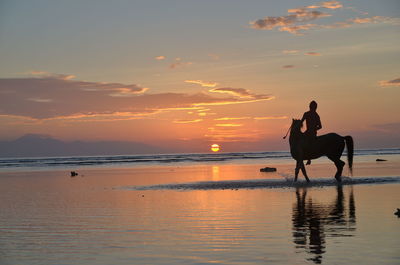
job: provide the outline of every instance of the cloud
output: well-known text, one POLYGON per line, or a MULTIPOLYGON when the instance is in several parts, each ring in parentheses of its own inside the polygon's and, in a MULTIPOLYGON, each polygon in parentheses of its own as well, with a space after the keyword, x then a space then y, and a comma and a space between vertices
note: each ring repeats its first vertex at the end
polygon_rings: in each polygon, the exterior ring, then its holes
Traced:
POLYGON ((338 1, 328 1, 320 3, 320 6, 328 9, 336 9, 341 8, 344 6, 338 1))
POLYGON ((191 62, 185 62, 181 60, 183 59, 179 58, 176 58, 174 63, 170 64, 169 68, 171 69, 175 69, 181 67, 188 66, 194 64, 191 62))
POLYGON ((173 123, 184 124, 191 123, 195 123, 203 121, 202 119, 196 119, 192 120, 174 120, 173 123))
POLYGON ((299 34, 298 31, 303 30, 309 29, 313 24, 298 25, 296 24, 314 20, 325 17, 331 16, 330 14, 314 10, 311 11, 306 8, 300 8, 296 9, 291 9, 287 11, 291 14, 286 16, 274 17, 270 16, 263 19, 259 19, 253 22, 250 22, 251 27, 256 29, 271 30, 278 27, 280 31, 287 31, 294 34, 299 34))
POLYGON ((28 75, 30 75, 41 78, 45 77, 46 78, 52 78, 57 79, 68 80, 76 78, 76 76, 74 75, 58 74, 52 73, 45 71, 39 71, 33 70, 28 72, 28 75))
POLYGON ((141 94, 148 90, 148 88, 142 88, 136 85, 131 85, 128 87, 118 87, 113 89, 115 92, 109 94, 109 96, 114 97, 127 97, 136 96, 137 94, 141 94))
POLYGON ((317 28, 319 26, 316 24, 305 24, 303 25, 285 26, 280 28, 279 31, 285 31, 291 33, 295 35, 305 35, 299 31, 309 30, 313 28, 317 28))
POLYGON ((321 54, 317 52, 306 52, 305 55, 316 56, 321 56, 321 54))
POLYGON ((381 16, 373 16, 375 17, 361 18, 353 18, 327 25, 321 25, 320 28, 325 28, 329 29, 336 28, 347 28, 357 24, 369 24, 374 23, 372 24, 381 23, 387 23, 395 25, 399 25, 400 23, 400 19, 396 18, 387 17, 381 16))
MULTIPOLYGON (((327 9, 330 11, 343 8, 343 4, 338 1, 326 1, 318 4, 298 8, 288 9, 288 15, 275 17, 270 16, 250 22, 251 28, 262 30, 270 30, 277 29, 280 31, 285 31, 295 35, 304 35, 303 32, 313 29, 322 29, 345 28, 358 24, 377 23, 388 23, 397 25, 400 23, 398 18, 395 18, 379 16, 360 18, 351 18, 330 24, 317 24, 309 23, 307 22, 319 20, 321 18, 333 16, 332 14, 316 10, 314 9, 327 9)), ((366 16, 369 13, 360 12, 353 8, 350 7, 345 9, 350 9, 357 13, 361 13, 366 16)))
POLYGON ((300 51, 298 50, 283 50, 282 53, 285 54, 296 54, 300 51))
POLYGON ((251 117, 223 117, 221 118, 217 118, 213 120, 218 121, 225 121, 234 120, 238 120, 251 119, 251 117))
POLYGON ((156 56, 155 59, 158 60, 162 60, 166 59, 166 57, 161 55, 162 56, 156 56))
POLYGON ((400 78, 396 78, 396 79, 385 81, 387 80, 380 81, 379 84, 381 86, 400 86, 400 78))
POLYGON ((214 126, 221 127, 240 127, 244 125, 242 124, 238 124, 231 123, 227 124, 217 124, 214 126))
POLYGON ((199 80, 186 80, 183 82, 189 83, 202 85, 200 86, 205 87, 214 87, 218 85, 219 84, 215 82, 211 82, 199 80))
POLYGON ((246 116, 248 117, 225 117, 213 119, 216 121, 222 121, 239 120, 252 120, 250 119, 257 120, 277 120, 286 119, 289 117, 285 116, 268 116, 256 117, 252 117, 246 116))
POLYGON ((237 97, 246 98, 252 98, 255 96, 249 92, 249 90, 241 88, 217 88, 209 90, 210 92, 225 93, 230 94, 237 97))
POLYGON ((282 67, 282 68, 287 69, 295 68, 295 66, 293 65, 285 65, 283 66, 282 67))
POLYGON ((138 117, 145 117, 167 111, 202 109, 206 106, 217 105, 242 104, 274 99, 272 95, 253 94, 244 89, 234 90, 222 97, 218 97, 207 93, 197 93, 193 94, 181 93, 158 93, 148 94, 147 88, 134 84, 91 82, 43 76, 41 77, 19 78, 0 78, 0 115, 24 117, 37 120, 54 119, 86 120, 103 119, 112 120, 113 117, 117 119, 134 119, 138 117))

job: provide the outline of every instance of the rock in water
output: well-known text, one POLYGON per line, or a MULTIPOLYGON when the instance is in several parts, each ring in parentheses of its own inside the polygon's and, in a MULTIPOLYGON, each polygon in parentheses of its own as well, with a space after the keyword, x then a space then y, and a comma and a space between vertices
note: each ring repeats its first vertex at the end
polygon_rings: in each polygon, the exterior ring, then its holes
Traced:
POLYGON ((379 159, 379 158, 375 160, 378 162, 379 162, 388 161, 384 159, 379 159))
POLYGON ((400 216, 400 210, 398 207, 397 210, 394 214, 398 216, 399 218, 400 216))
POLYGON ((278 170, 276 168, 272 167, 264 167, 266 168, 262 168, 261 167, 260 172, 275 172, 278 170))
POLYGON ((78 173, 74 171, 71 171, 71 177, 79 176, 78 175, 78 173))

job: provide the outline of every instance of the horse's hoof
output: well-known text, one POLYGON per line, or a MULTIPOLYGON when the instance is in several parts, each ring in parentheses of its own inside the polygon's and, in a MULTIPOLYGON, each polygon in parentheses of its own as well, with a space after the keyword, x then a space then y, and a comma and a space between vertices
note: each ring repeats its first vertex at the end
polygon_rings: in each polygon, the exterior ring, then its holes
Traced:
POLYGON ((336 175, 335 178, 337 181, 337 182, 341 183, 339 182, 342 182, 342 180, 341 176, 337 177, 336 175))

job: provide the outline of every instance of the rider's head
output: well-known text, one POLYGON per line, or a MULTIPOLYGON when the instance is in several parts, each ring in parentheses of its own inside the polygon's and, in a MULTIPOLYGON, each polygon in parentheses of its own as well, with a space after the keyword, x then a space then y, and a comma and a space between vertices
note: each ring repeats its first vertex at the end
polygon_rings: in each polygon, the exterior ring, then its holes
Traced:
POLYGON ((314 100, 310 102, 309 106, 310 110, 315 111, 316 111, 317 107, 317 105, 316 100, 315 102, 314 100))

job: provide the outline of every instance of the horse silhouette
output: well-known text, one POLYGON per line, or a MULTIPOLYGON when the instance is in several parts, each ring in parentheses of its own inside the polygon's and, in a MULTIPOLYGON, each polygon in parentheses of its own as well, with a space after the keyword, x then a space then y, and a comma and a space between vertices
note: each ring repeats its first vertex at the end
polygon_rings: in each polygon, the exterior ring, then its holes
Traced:
POLYGON ((316 159, 322 156, 326 156, 335 164, 337 171, 334 178, 339 182, 341 182, 342 171, 345 164, 340 158, 344 150, 344 147, 347 146, 347 157, 350 173, 352 173, 352 169, 354 148, 353 138, 350 136, 341 136, 335 133, 331 133, 319 136, 312 140, 301 131, 302 124, 301 120, 293 119, 290 131, 289 141, 291 154, 296 161, 295 177, 294 181, 297 181, 299 171, 301 170, 307 182, 310 182, 304 164, 303 160, 307 160, 316 159))

